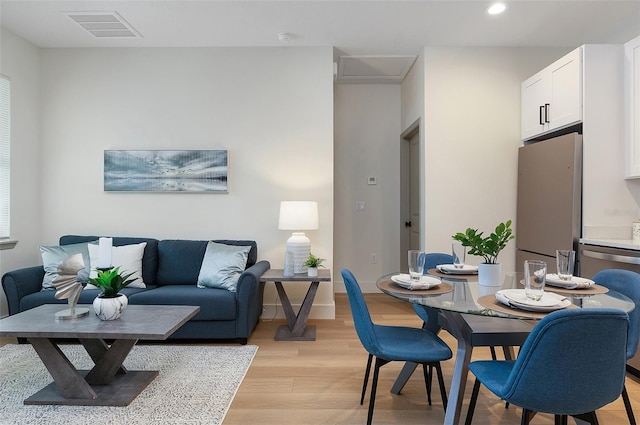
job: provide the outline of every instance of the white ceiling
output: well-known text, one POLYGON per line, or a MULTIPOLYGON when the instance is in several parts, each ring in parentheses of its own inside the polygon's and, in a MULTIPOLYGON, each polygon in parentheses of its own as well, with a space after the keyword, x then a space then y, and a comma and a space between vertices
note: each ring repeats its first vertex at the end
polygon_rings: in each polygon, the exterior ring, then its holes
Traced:
POLYGON ((583 1, 573 0, 545 1, 505 0, 509 7, 503 15, 489 16, 484 12, 491 2, 483 0, 413 0, 409 1, 359 0, 289 0, 237 0, 231 1, 209 0, 129 0, 125 1, 81 0, 64 1, 0 0, 1 26, 41 47, 140 47, 261 46, 335 46, 336 63, 341 55, 417 55, 424 46, 478 46, 575 47, 587 43, 623 43, 640 34, 640 0, 616 1, 583 1), (68 12, 116 12, 142 37, 132 38, 94 37, 68 16, 68 12), (289 41, 279 41, 278 33, 289 33, 289 41))

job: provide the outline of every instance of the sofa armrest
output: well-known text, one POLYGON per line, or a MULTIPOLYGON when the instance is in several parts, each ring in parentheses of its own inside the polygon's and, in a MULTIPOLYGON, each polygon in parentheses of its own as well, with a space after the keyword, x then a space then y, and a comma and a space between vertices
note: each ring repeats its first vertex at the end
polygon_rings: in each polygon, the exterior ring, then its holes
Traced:
POLYGON ((263 297, 264 283, 260 281, 261 275, 271 267, 268 261, 262 260, 245 270, 238 279, 236 298, 238 312, 237 329, 238 338, 247 338, 253 329, 253 327, 262 313, 263 305, 263 297))
POLYGON ((34 266, 15 270, 5 273, 2 278, 2 286, 7 299, 9 315, 20 313, 20 300, 27 295, 38 292, 42 289, 42 282, 45 274, 43 266, 34 266))

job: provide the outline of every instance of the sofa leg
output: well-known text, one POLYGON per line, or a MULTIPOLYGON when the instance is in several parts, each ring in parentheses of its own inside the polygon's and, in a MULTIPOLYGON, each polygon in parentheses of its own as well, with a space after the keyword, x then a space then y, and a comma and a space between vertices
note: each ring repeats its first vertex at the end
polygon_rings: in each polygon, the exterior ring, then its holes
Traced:
POLYGON ((242 345, 246 345, 248 341, 248 339, 246 338, 239 338, 238 337, 237 342, 242 345))

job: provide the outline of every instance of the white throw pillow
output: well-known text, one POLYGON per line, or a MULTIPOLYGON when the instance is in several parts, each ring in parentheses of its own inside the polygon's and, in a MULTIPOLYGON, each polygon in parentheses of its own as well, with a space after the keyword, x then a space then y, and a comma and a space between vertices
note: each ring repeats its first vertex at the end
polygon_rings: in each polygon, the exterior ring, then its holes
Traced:
MULTIPOLYGON (((121 273, 134 273, 130 278, 135 278, 134 282, 130 283, 127 287, 138 288, 146 288, 142 275, 142 260, 147 242, 138 244, 115 246, 112 249, 112 264, 114 268, 118 266, 121 273)), ((99 248, 98 244, 88 244, 91 267, 89 278, 93 278, 97 277, 96 265, 98 264, 99 248)), ((94 285, 88 284, 84 289, 97 289, 94 285)))
POLYGON ((251 246, 237 246, 218 243, 209 240, 205 253, 199 274, 197 285, 200 288, 216 288, 225 289, 231 292, 236 292, 238 279, 246 267, 248 256, 251 246))

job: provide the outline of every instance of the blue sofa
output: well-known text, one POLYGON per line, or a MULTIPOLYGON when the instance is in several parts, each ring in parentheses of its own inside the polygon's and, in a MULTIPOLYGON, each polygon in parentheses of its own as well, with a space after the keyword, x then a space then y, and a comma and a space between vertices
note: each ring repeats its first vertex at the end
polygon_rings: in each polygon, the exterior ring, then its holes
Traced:
MULTIPOLYGON (((122 291, 132 305, 196 305, 200 307, 198 314, 177 330, 169 339, 189 340, 212 339, 236 340, 244 345, 258 322, 263 309, 263 298, 264 282, 260 282, 260 277, 270 266, 267 261, 257 261, 257 245, 255 241, 239 240, 217 240, 213 242, 238 246, 251 246, 248 256, 246 269, 239 277, 236 292, 215 288, 198 288, 196 284, 208 241, 192 240, 160 240, 148 238, 124 237, 113 237, 113 246, 147 243, 142 260, 142 276, 147 288, 126 288, 122 291)), ((55 290, 42 290, 42 281, 45 274, 43 266, 35 266, 7 272, 2 278, 2 285, 7 298, 10 315, 36 307, 43 304, 64 303, 68 301, 55 299, 55 290)), ((99 236, 65 235, 59 239, 60 246, 95 241, 99 236)), ((99 289, 84 289, 77 304, 91 304, 99 293, 99 289)))

